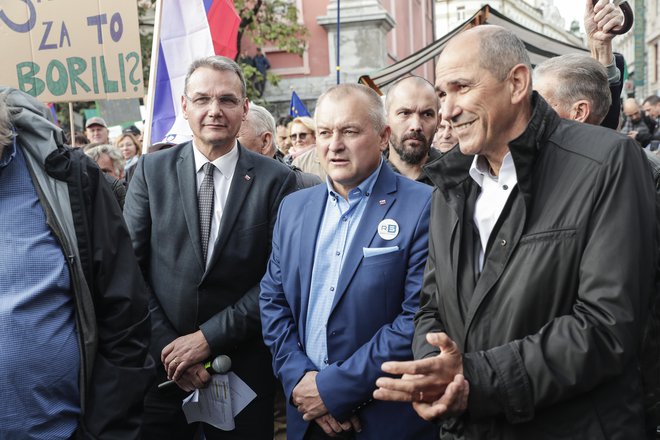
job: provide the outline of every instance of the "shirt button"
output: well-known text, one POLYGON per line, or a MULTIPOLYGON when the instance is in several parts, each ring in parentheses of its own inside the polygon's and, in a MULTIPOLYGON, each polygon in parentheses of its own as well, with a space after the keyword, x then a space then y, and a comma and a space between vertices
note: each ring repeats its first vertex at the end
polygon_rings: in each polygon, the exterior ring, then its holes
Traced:
POLYGON ((503 185, 502 189, 506 191, 507 189, 508 191, 508 185, 503 185))
POLYGON ((334 287, 330 287, 330 291, 334 291, 336 289, 334 287))
POLYGON ((341 254, 338 250, 336 253, 336 256, 339 256, 341 254))
POLYGON ((326 358, 325 357, 323 361, 327 366, 328 363, 328 359, 326 358))
POLYGON ((505 246, 507 245, 507 241, 504 239, 502 239, 500 243, 501 246, 505 246))
POLYGON ((343 217, 342 221, 343 220, 345 223, 347 221, 347 217, 343 217))

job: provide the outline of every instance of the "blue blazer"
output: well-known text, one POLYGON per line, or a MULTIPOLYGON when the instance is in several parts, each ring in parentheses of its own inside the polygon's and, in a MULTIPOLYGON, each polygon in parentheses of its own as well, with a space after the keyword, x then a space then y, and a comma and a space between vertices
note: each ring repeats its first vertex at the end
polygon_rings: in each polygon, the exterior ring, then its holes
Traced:
MULTIPOLYGON (((363 429, 357 439, 410 439, 437 438, 435 427, 418 417, 409 403, 384 402, 372 400, 376 379, 383 375, 381 364, 387 360, 412 360, 411 341, 414 330, 413 317, 419 306, 419 293, 428 250, 428 227, 432 188, 398 175, 384 163, 378 177, 343 265, 327 326, 328 366, 317 375, 317 384, 320 395, 331 415, 342 422, 355 413, 360 419, 363 429), (398 236, 386 241, 377 232, 378 224, 385 219, 393 219, 399 226, 398 236), (395 247, 399 250, 375 256, 364 257, 363 248, 395 247)), ((290 440, 302 439, 308 426, 291 402, 292 391, 307 371, 318 370, 305 353, 306 318, 317 238, 328 195, 327 185, 319 185, 289 195, 283 200, 274 230, 272 252, 266 273, 261 283, 260 304, 264 339, 273 356, 273 368, 283 385, 287 401, 287 435, 290 440)))

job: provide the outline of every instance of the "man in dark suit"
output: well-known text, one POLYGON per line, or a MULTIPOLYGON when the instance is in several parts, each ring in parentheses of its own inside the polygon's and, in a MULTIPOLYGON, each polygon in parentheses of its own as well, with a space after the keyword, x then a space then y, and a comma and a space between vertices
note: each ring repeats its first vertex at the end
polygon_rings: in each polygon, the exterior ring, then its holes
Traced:
POLYGON ((388 145, 390 131, 379 96, 369 88, 355 84, 341 84, 322 94, 316 106, 317 148, 322 165, 328 176, 327 183, 293 193, 282 204, 273 239, 273 251, 261 288, 261 309, 264 337, 273 354, 274 371, 282 381, 287 399, 287 436, 289 440, 317 440, 336 436, 342 439, 379 439, 418 440, 435 438, 434 426, 423 421, 408 406, 397 403, 372 401, 371 394, 383 360, 390 358, 404 359, 410 356, 414 313, 418 309, 423 269, 427 255, 429 210, 432 188, 396 174, 384 163, 380 152, 388 145))
POLYGON ((202 423, 206 439, 272 439, 274 378, 269 368, 270 358, 261 338, 258 300, 259 282, 264 272, 269 254, 272 230, 281 199, 295 187, 295 176, 286 166, 242 148, 235 138, 248 110, 245 80, 239 67, 227 58, 214 56, 192 62, 186 77, 182 105, 183 113, 193 131, 193 140, 157 154, 143 156, 138 165, 126 199, 125 216, 133 241, 135 251, 152 293, 150 301, 152 332, 151 353, 164 365, 159 370, 161 381, 171 377, 178 386, 165 391, 152 388, 145 398, 144 439, 191 439, 199 426, 187 424, 181 408, 181 401, 191 390, 204 387, 211 378, 202 363, 220 354, 227 354, 232 360, 232 370, 258 395, 235 419, 236 429, 227 433, 202 423))

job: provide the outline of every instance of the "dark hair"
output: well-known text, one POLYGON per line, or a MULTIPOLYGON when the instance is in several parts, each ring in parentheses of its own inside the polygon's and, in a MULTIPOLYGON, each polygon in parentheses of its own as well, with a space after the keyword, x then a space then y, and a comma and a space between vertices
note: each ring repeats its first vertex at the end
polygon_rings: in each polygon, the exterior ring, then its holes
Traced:
POLYGON ((289 123, 293 121, 294 118, 290 115, 285 115, 287 116, 282 116, 277 119, 277 120, 276 126, 284 126, 284 127, 288 126, 289 123))

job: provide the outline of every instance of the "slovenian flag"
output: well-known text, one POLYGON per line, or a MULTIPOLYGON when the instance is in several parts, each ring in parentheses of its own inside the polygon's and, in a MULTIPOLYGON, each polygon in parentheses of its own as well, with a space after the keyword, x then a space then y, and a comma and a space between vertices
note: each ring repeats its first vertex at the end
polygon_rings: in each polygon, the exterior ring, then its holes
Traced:
POLYGON ((190 128, 181 113, 181 101, 186 73, 189 66, 195 59, 218 54, 232 59, 236 56, 237 36, 240 20, 232 0, 159 0, 163 2, 160 20, 159 51, 154 93, 152 122, 150 139, 151 143, 159 141, 169 135, 191 135, 190 128))

